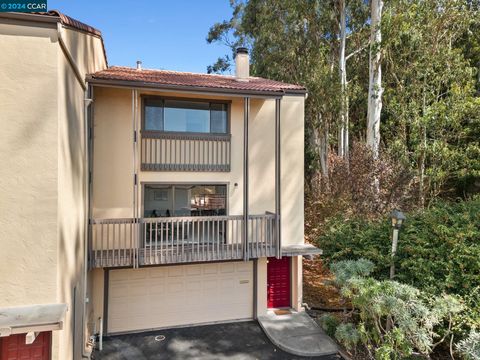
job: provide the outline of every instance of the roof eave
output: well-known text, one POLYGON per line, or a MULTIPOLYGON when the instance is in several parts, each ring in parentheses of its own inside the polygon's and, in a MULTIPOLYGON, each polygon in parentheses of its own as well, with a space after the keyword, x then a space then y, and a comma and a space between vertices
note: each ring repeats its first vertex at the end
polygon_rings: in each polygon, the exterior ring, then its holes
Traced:
POLYGON ((28 13, 24 13, 2 12, 4 13, 0 13, 0 18, 17 20, 24 21, 32 22, 47 23, 55 23, 60 22, 60 19, 52 16, 48 16, 37 14, 28 13))
POLYGON ((197 92, 209 94, 220 94, 242 96, 252 95, 255 96, 272 97, 277 98, 286 95, 299 95, 303 96, 306 94, 306 90, 289 90, 267 91, 240 89, 233 89, 217 87, 212 87, 190 86, 184 85, 162 84, 139 81, 108 79, 98 79, 91 75, 87 75, 86 80, 89 83, 93 85, 117 87, 136 88, 159 90, 163 90, 185 92, 197 92))

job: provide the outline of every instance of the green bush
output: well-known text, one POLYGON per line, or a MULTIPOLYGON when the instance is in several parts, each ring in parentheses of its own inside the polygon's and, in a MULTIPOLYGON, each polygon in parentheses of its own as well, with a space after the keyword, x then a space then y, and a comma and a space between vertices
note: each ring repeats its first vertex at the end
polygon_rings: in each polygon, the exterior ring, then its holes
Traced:
POLYGON ((480 360, 480 332, 472 331, 466 339, 461 341, 457 346, 457 349, 462 356, 467 360, 480 360))
MULTIPOLYGON (((400 232, 396 259, 396 280, 404 284, 408 284, 432 295, 449 294, 459 295, 464 303, 466 310, 457 316, 454 328, 457 340, 465 337, 470 329, 480 329, 480 196, 471 200, 455 203, 440 202, 425 210, 407 214, 407 219, 400 232)), ((324 250, 324 259, 327 263, 364 258, 373 262, 375 266, 372 276, 379 280, 387 279, 389 274, 391 243, 391 227, 389 218, 373 221, 357 218, 347 220, 340 218, 335 218, 326 223, 326 229, 317 241, 317 245, 324 250)))
POLYGON ((337 328, 340 324, 340 322, 339 318, 331 314, 322 314, 319 319, 319 322, 321 326, 329 336, 333 337, 337 328))
MULTIPOLYGON (((445 333, 443 337, 437 333, 437 329, 445 323, 451 323, 454 316, 462 311, 463 307, 454 296, 433 296, 408 285, 389 280, 378 281, 374 279, 353 274, 350 278, 345 278, 341 281, 340 290, 343 297, 351 302, 357 315, 356 325, 349 323, 345 323, 338 326, 335 333, 335 338, 349 350, 353 349, 360 340, 374 359, 402 359, 410 356, 416 352, 427 358, 431 353, 436 345, 444 341, 450 332, 445 333)), ((355 261, 343 261, 332 265, 332 270, 335 276, 349 273, 355 261)), ((356 268, 364 268, 364 260, 358 260, 356 268)))
MULTIPOLYGON (((445 292, 466 295, 480 285, 480 197, 472 200, 458 203, 440 203, 429 209, 407 215, 406 223, 400 232, 398 250, 396 258, 396 280, 435 293, 445 292)), ((317 241, 317 245, 324 250, 324 259, 328 262, 365 258, 376 264, 373 276, 379 279, 388 278, 390 262, 391 240, 391 229, 389 217, 379 221, 369 221, 359 218, 347 220, 337 217, 327 222, 325 231, 317 241)))

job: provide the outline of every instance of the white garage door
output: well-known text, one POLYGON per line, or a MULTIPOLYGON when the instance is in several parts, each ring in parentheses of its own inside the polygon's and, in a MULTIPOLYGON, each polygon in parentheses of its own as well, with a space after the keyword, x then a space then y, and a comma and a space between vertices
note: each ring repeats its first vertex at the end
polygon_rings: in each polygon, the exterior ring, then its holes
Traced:
POLYGON ((253 262, 227 262, 218 263, 132 269, 110 270, 109 275, 108 314, 108 333, 144 330, 181 325, 240 319, 253 318, 253 262))

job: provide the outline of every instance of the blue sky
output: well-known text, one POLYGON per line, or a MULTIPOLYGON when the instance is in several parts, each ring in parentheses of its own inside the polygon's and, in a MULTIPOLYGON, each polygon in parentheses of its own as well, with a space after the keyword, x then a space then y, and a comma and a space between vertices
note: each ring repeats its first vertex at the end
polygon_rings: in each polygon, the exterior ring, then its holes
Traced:
POLYGON ((109 65, 116 65, 135 66, 137 59, 142 60, 144 68, 152 68, 198 72, 206 72, 207 65, 211 64, 219 57, 227 53, 230 49, 218 44, 207 44, 206 37, 210 26, 217 22, 230 18, 231 10, 228 0, 150 0, 47 0, 49 10, 57 9, 74 18, 100 29, 103 35, 108 57, 109 65))

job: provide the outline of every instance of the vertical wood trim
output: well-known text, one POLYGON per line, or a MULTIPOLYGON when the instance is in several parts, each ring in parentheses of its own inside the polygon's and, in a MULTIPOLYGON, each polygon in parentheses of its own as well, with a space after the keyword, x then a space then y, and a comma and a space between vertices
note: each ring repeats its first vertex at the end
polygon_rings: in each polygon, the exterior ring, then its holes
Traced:
POLYGON ((275 207, 276 217, 275 228, 277 244, 278 248, 276 254, 277 259, 282 257, 281 249, 281 243, 282 245, 281 236, 281 137, 281 99, 276 99, 275 102, 275 207))
MULTIPOLYGON (((138 184, 137 161, 137 144, 138 140, 137 125, 137 110, 138 106, 137 101, 137 90, 132 90, 132 110, 133 150, 133 210, 133 217, 135 220, 139 218, 138 213, 137 205, 138 201, 138 184)), ((138 230, 133 232, 136 240, 135 253, 133 257, 133 267, 136 268, 138 267, 138 248, 140 236, 140 226, 137 226, 138 230)))
POLYGON ((253 264, 253 319, 257 321, 258 315, 258 259, 254 259, 253 264))
POLYGON ((108 331, 108 312, 109 306, 108 308, 109 294, 109 269, 104 269, 104 291, 103 318, 103 331, 104 335, 108 334, 107 329, 108 331))
POLYGON ((250 99, 249 97, 244 97, 244 145, 243 184, 244 191, 243 198, 243 243, 244 261, 249 261, 248 236, 248 228, 249 206, 249 159, 248 154, 249 140, 248 136, 249 128, 249 121, 250 99))

